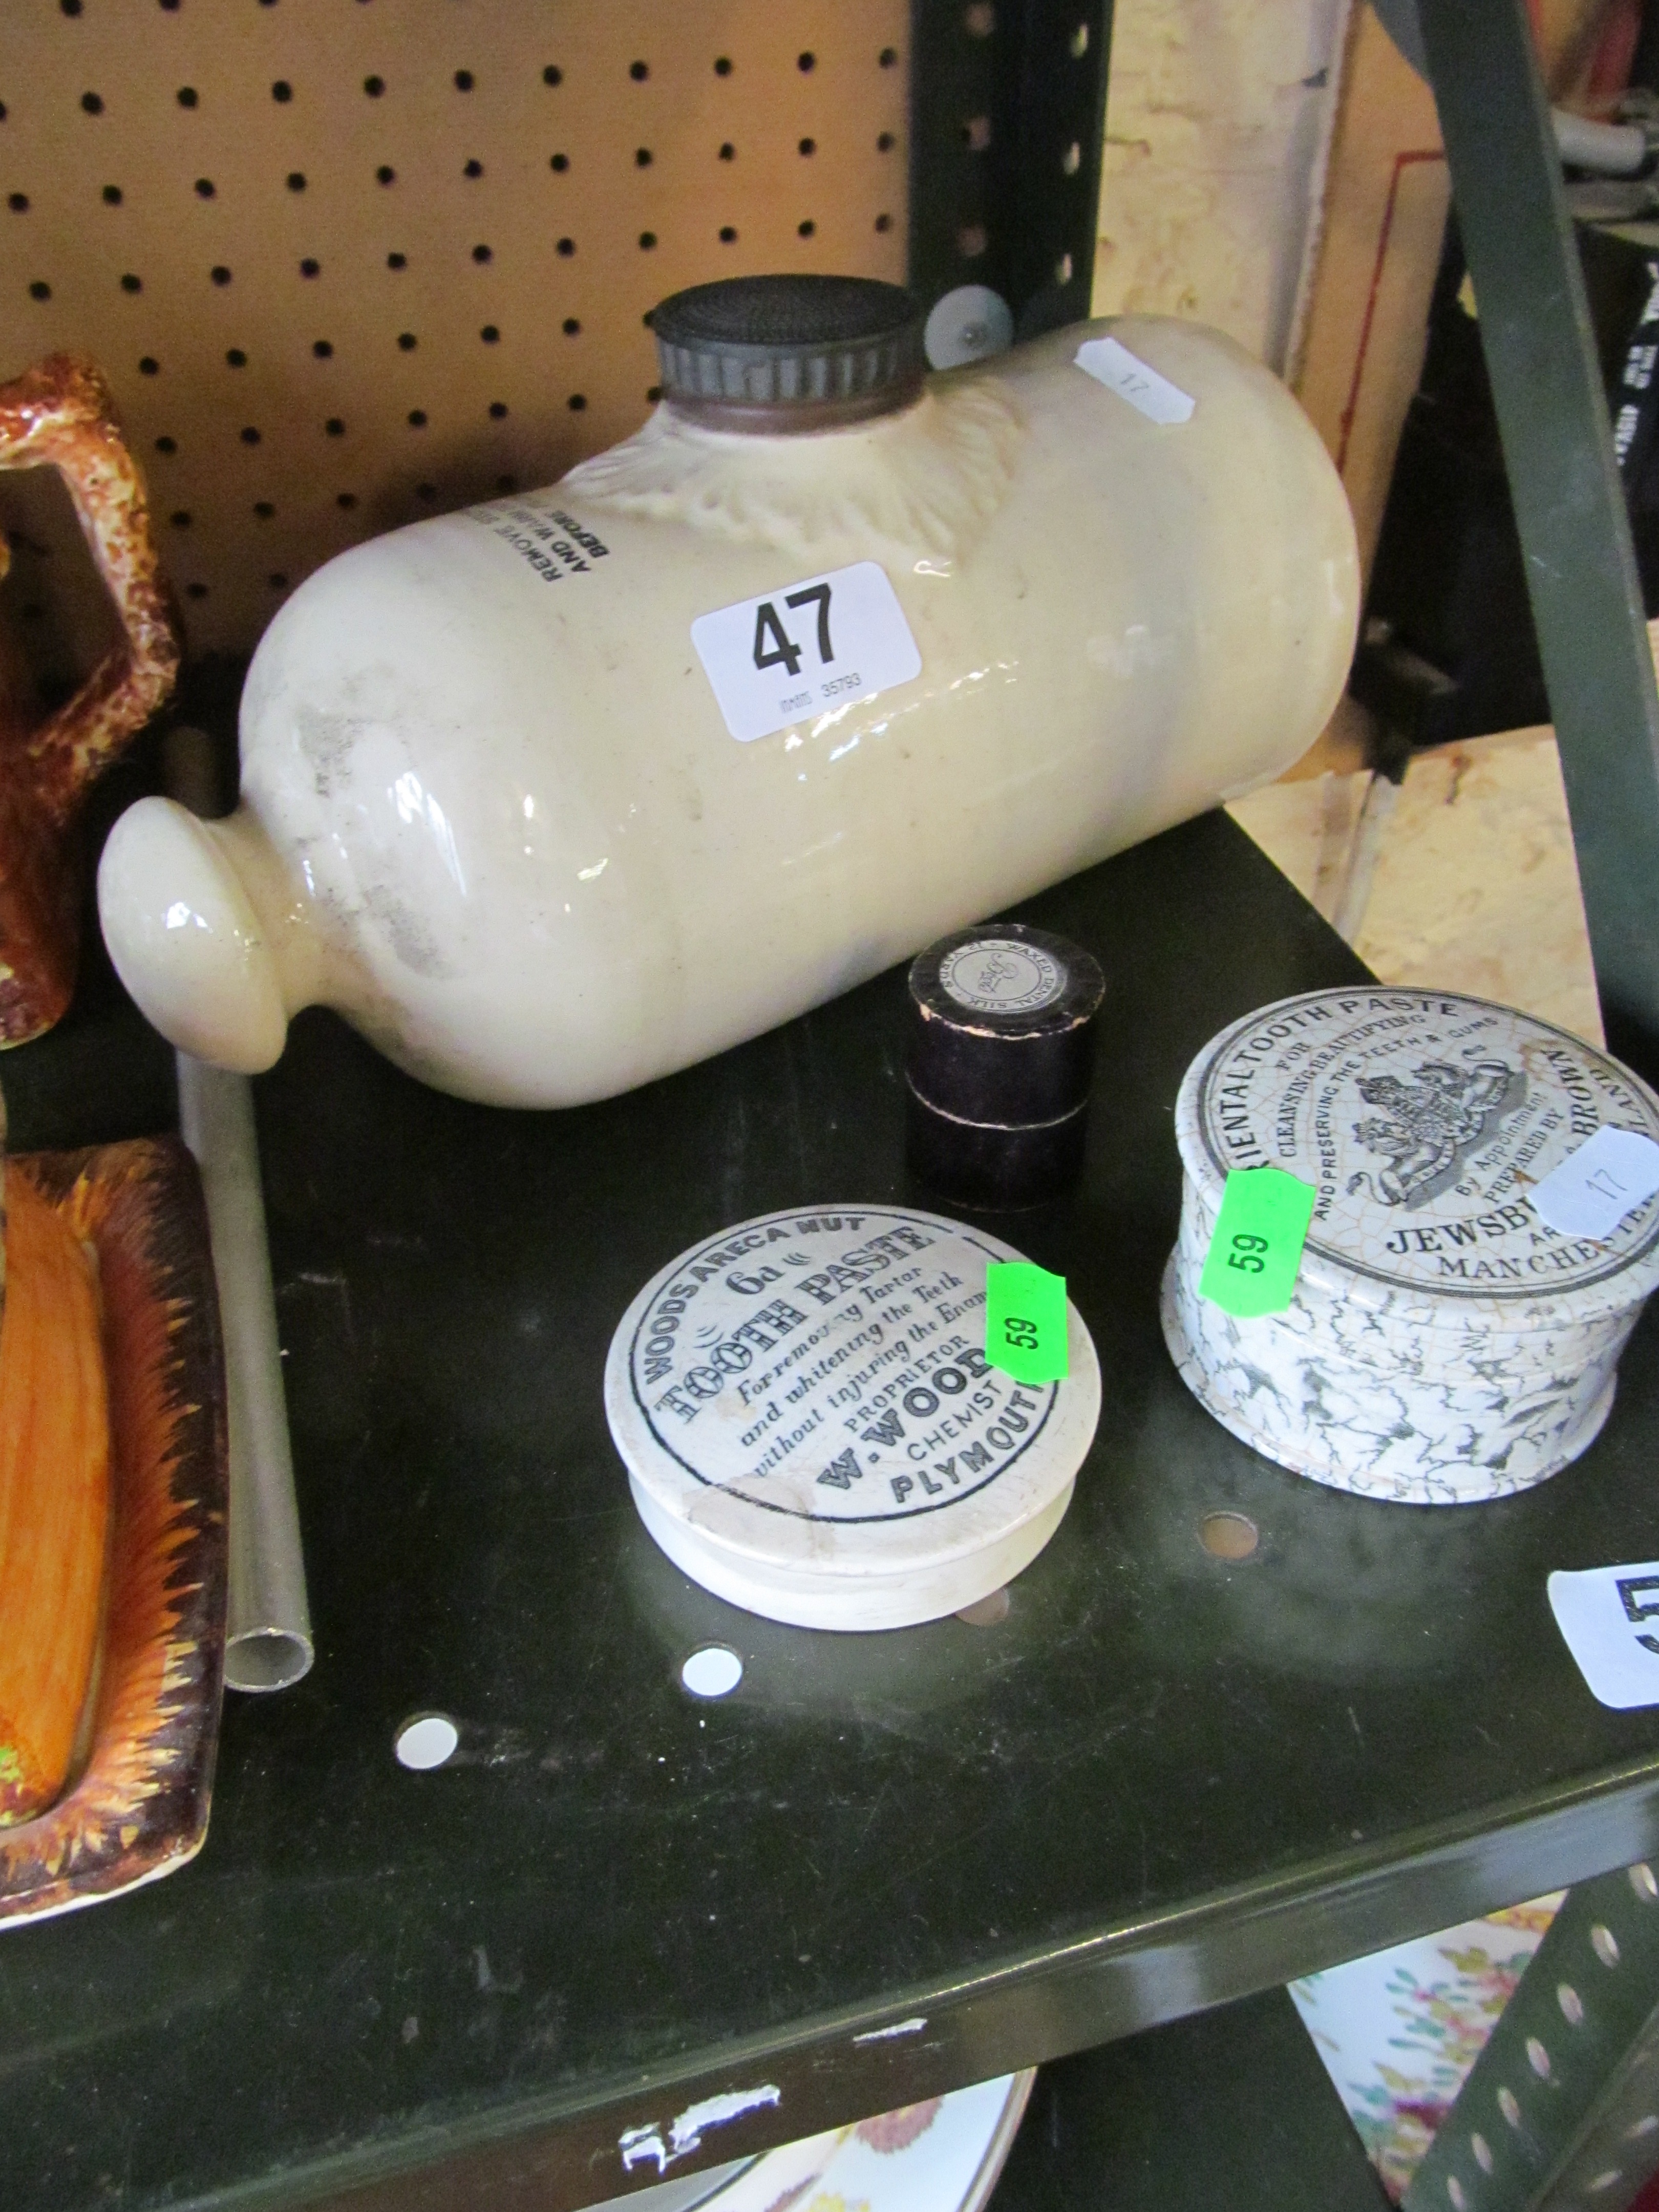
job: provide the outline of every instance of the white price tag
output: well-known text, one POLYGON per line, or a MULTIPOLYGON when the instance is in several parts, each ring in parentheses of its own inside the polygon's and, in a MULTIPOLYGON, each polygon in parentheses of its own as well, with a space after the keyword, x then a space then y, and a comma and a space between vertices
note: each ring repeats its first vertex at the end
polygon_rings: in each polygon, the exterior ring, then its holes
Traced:
POLYGON ((921 655, 890 580, 878 562, 865 561, 702 616, 691 623, 691 637, 732 738, 744 743, 915 678, 921 671, 921 655))
POLYGON ((1659 1561, 1553 1573, 1547 1577, 1547 1593, 1556 1622, 1593 1695, 1605 1706, 1622 1710, 1659 1704, 1659 1561))
POLYGON ((1112 337, 1085 341, 1074 357, 1075 364, 1158 424, 1179 424, 1187 422, 1194 414, 1196 401, 1112 337))
POLYGON ((1542 1221, 1562 1234, 1605 1241, 1627 1213, 1659 1191, 1659 1145, 1638 1133, 1603 1126, 1546 1176, 1531 1192, 1531 1203, 1542 1221))

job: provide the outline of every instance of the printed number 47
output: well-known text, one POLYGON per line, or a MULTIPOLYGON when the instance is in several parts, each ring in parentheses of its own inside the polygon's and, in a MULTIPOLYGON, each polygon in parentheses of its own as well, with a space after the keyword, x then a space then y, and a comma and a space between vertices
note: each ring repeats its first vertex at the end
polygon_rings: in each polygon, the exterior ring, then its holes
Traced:
POLYGON ((1267 1251, 1269 1240, 1258 1235, 1242 1232, 1234 1235, 1231 1241, 1234 1249, 1227 1256, 1227 1265, 1244 1272, 1259 1274, 1264 1272, 1265 1262, 1260 1255, 1267 1251))
POLYGON ((1038 1348, 1038 1334, 1036 1324, 1030 1320, 1008 1316, 1004 1317, 1004 1332, 1006 1343, 1012 1348, 1035 1350, 1038 1348))
MULTIPOLYGON (((770 600, 763 602, 757 609, 753 652, 754 666, 763 672, 773 666, 784 665, 792 678, 799 675, 802 649, 785 629, 770 600)), ((829 665, 834 658, 830 623, 831 586, 824 581, 787 596, 785 605, 794 610, 815 602, 817 605, 817 641, 821 665, 829 665)))

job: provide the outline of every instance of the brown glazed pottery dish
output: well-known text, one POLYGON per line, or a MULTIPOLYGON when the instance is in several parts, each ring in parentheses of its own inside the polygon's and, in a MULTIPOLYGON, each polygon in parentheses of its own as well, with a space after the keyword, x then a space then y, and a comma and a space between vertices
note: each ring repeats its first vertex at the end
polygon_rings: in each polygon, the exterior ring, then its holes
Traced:
POLYGON ((222 1690, 227 1565, 227 1433, 222 1347, 204 1201, 194 1162, 182 1144, 173 1137, 9 1158, 6 1174, 27 1179, 95 1252, 102 1294, 111 1437, 111 1541, 104 1620, 88 1751, 62 1796, 38 1817, 0 1830, 0 1923, 65 1911, 174 1872, 198 1851, 207 1828, 222 1690))

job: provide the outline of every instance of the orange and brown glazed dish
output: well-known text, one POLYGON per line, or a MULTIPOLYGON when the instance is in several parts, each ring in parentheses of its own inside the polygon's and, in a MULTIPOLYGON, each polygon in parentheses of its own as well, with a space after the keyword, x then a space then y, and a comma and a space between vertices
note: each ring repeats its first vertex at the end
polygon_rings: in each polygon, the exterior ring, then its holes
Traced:
POLYGON ((88 1249, 26 1175, 12 1173, 4 1188, 6 1300, 0 1318, 0 1827, 45 1811, 64 1788, 89 1688, 100 1625, 109 1516, 109 1422, 96 1274, 88 1249))
MULTIPOLYGON (((13 1156, 5 1164, 8 1212, 38 1222, 37 1206, 96 1255, 109 1436, 107 1568, 91 1700, 61 1793, 45 1808, 0 1828, 0 1921, 62 1911, 170 1873, 199 1850, 207 1826, 222 1676, 226 1562, 226 1441, 222 1362, 204 1211, 194 1163, 178 1139, 137 1140, 74 1153, 13 1156)), ((6 1571, 0 1583, 0 1655, 17 1643, 16 1619, 34 1622, 35 1592, 6 1571)), ((8 1239, 5 1328, 9 1331, 29 1251, 8 1239)), ((8 1725, 6 1659, 0 1656, 0 1730, 8 1725)))

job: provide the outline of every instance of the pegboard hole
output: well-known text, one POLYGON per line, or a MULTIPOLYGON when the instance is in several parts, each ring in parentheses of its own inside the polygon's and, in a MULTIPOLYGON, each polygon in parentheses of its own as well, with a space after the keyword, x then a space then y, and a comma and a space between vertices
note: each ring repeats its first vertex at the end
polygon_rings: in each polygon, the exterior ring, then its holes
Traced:
POLYGON ((252 511, 257 519, 267 520, 275 517, 276 508, 272 502, 262 500, 254 503, 252 511))
POLYGON ((34 280, 27 286, 30 297, 38 301, 46 301, 52 297, 51 286, 42 280, 34 280))
POLYGON ((165 455, 173 455, 178 451, 176 440, 169 434, 164 434, 157 437, 155 442, 156 451, 165 455))
POLYGON ((289 172, 285 180, 287 189, 293 192, 303 192, 307 188, 307 179, 303 172, 289 172))
POLYGON ((475 81, 472 72, 463 69, 457 70, 454 74, 453 81, 456 90, 469 94, 474 88, 475 81))
POLYGON ((1645 1863, 1637 1863, 1627 1870, 1628 1880, 1635 1894, 1644 1902, 1650 1902, 1659 1896, 1659 1885, 1650 1867, 1645 1863))
POLYGON ((883 213, 876 218, 874 228, 878 233, 885 233, 890 230, 892 224, 891 214, 883 213))
POLYGON ((425 411, 419 409, 410 410, 406 418, 409 426, 416 428, 425 428, 428 420, 425 411))
POLYGON ((569 396, 567 404, 569 410, 574 412, 584 411, 587 404, 585 394, 579 392, 569 396))
POLYGON ((1495 2161, 1491 2148, 1484 2136, 1477 2131, 1471 2135, 1470 2147, 1476 2161, 1483 2172, 1488 2174, 1492 2172, 1495 2161))
POLYGON ((653 251, 658 243, 657 234, 653 231, 647 230, 640 233, 638 242, 641 251, 653 251))
MULTIPOLYGON (((146 356, 140 358, 137 365, 140 374, 146 376, 155 376, 160 373, 160 363, 154 356, 146 356)), ((40 296, 45 296, 45 288, 42 288, 40 296)))
POLYGON ((222 288, 232 283, 232 271, 228 267, 222 264, 216 264, 210 270, 210 281, 215 286, 222 288))
POLYGON ((356 495, 349 491, 337 494, 336 503, 342 510, 349 511, 355 508, 358 503, 356 495))
POLYGON ((293 99, 293 88, 287 80, 277 80, 272 83, 270 89, 273 100, 279 104, 289 104, 293 99))
POLYGON ((192 599, 198 600, 204 599, 209 596, 209 587, 204 584, 198 581, 192 581, 186 585, 186 595, 192 599))
POLYGON ((331 437, 338 437, 344 434, 346 426, 343 419, 337 417, 327 419, 324 425, 325 434, 331 437))
POLYGON ((557 65, 550 64, 543 69, 542 76, 544 83, 550 87, 556 87, 562 82, 562 71, 557 65))
POLYGON ((306 258, 300 262, 299 267, 301 276, 307 279, 313 279, 320 274, 320 264, 313 258, 306 258))
POLYGON ((550 167, 553 171, 562 173, 568 169, 568 157, 562 153, 555 153, 550 159, 550 167))
POLYGON ((463 176, 468 179, 476 179, 482 177, 484 173, 483 162, 475 158, 468 160, 463 166, 463 176))
POLYGON ((325 339, 319 339, 313 343, 312 349, 314 356, 321 360, 325 360, 332 357, 334 349, 331 342, 325 339))
POLYGON ((713 67, 716 74, 721 76, 728 76, 732 73, 733 64, 729 58, 722 56, 716 58, 713 67))
POLYGON ((416 497, 424 501, 429 501, 437 497, 437 489, 435 485, 425 482, 416 483, 415 489, 416 497))
POLYGON ((245 351, 239 348, 232 348, 227 350, 225 357, 227 365, 234 368, 240 368, 246 365, 247 356, 245 351))
POLYGON ((178 105, 187 110, 194 110, 198 105, 198 94, 193 87, 187 86, 179 88, 176 96, 178 105))
POLYGON ((573 238, 566 236, 557 240, 556 250, 561 257, 569 258, 576 253, 576 245, 573 238))
POLYGON ((193 517, 188 510, 177 510, 171 514, 169 519, 172 526, 176 529, 186 529, 191 526, 193 517))
POLYGON ((1198 1534, 1202 1547, 1214 1558, 1237 1562, 1250 1557, 1259 1547, 1260 1536, 1258 1527, 1249 1517, 1239 1512, 1223 1510, 1206 1514, 1199 1525, 1198 1534))
POLYGON ((805 219, 798 225, 798 235, 804 239, 813 237, 816 232, 816 224, 811 219, 805 219))
POLYGON ((118 185, 111 184, 102 187, 102 199, 106 205, 115 206, 122 204, 124 198, 122 189, 118 185))
POLYGON ((391 166, 383 164, 378 167, 375 173, 377 181, 383 186, 389 186, 396 181, 396 172, 391 166))
POLYGON ((371 75, 363 81, 362 89, 365 94, 370 98, 378 99, 383 95, 386 88, 384 81, 379 75, 371 75))
POLYGON ((722 227, 718 234, 720 242, 729 244, 737 242, 738 234, 734 227, 727 225, 722 227))
POLYGON ((515 476, 509 473, 499 476, 495 480, 495 488, 498 492, 504 494, 510 494, 518 490, 518 481, 515 476))
POLYGON ((877 150, 884 153, 891 151, 896 143, 894 133, 884 131, 878 135, 876 142, 877 150))
POLYGON ((797 67, 803 73, 811 73, 816 66, 816 55, 810 52, 803 52, 798 55, 797 67))
POLYGON ((1585 2008, 1582 1999, 1575 1989, 1569 1984, 1564 1982, 1558 1984, 1556 1995, 1559 2005, 1564 2017, 1574 2027, 1582 2026, 1585 2016, 1585 2008))
POLYGON ((735 158, 735 146, 729 141, 721 144, 719 149, 718 158, 723 161, 732 161, 735 158))
POLYGON ((416 349, 418 341, 415 334, 409 331, 404 331, 398 336, 397 343, 399 349, 407 352, 416 349))
POLYGON ((580 333, 581 325, 579 319, 574 317, 566 317, 562 326, 564 335, 574 336, 580 333))
POLYGON ((14 191, 8 197, 8 206, 13 212, 21 213, 28 211, 30 203, 27 195, 20 191, 14 191))
POLYGON ((798 151, 801 156, 810 158, 817 150, 816 141, 811 137, 804 137, 799 142, 798 151))
MULTIPOLYGON (((102 114, 104 105, 101 97, 94 92, 89 91, 82 95, 81 106, 84 112, 91 116, 102 114)), ((183 94, 179 96, 182 103, 183 94)))
POLYGON ((507 404, 498 400, 489 403, 488 412, 491 419, 499 420, 506 417, 508 412, 507 404))
POLYGON ((1497 2100, 1503 2117, 1510 2128, 1518 2130, 1522 2125, 1522 2113, 1518 2100, 1507 2085, 1498 2089, 1497 2100))
POLYGON ((963 27, 969 36, 981 40, 991 38, 995 29, 995 12, 990 0, 973 0, 973 3, 965 9, 963 17, 963 27))
POLYGON ((240 442, 251 447, 258 445, 261 441, 261 431, 255 426, 245 426, 240 433, 240 442))
POLYGON ((471 258, 474 263, 481 265, 489 263, 493 258, 493 250, 488 244, 481 243, 475 246, 471 252, 471 258))
POLYGON ((289 586, 289 577, 284 574, 280 572, 271 573, 268 579, 269 585, 272 589, 285 590, 289 586))
POLYGON ((216 187, 212 179, 204 177, 197 179, 193 189, 198 197, 205 199, 216 198, 216 187))
POLYGON ((486 325, 481 328, 479 334, 482 342, 487 344, 494 344, 499 342, 500 333, 498 327, 493 325, 486 325))
POLYGON ((884 69, 887 69, 896 66, 898 58, 896 50, 890 46, 882 49, 878 58, 878 65, 884 69))
POLYGON ((122 276, 119 281, 121 289, 131 295, 143 291, 143 281, 137 275, 129 272, 122 276))
POLYGON ((635 166, 643 168, 652 165, 653 157, 651 149, 641 146, 635 151, 635 166))
POLYGON ((653 385, 647 388, 646 397, 647 403, 654 404, 660 401, 662 395, 662 387, 659 385, 653 385))
POLYGON ((966 119, 960 127, 962 143, 971 152, 983 152, 989 148, 992 139, 992 119, 987 115, 981 114, 966 119))
POLYGON ((989 242, 984 227, 978 225, 969 225, 962 228, 956 235, 958 254, 964 259, 978 258, 985 253, 989 242))
POLYGON ((1525 2046, 1528 2063, 1535 2075, 1541 2080, 1547 2081, 1551 2078, 1552 2063, 1548 2051, 1540 2039, 1536 2037, 1528 2037, 1525 2046))
POLYGON ((395 251, 388 253, 386 262, 387 268, 393 270, 400 270, 407 267, 407 258, 403 252, 395 251))
POLYGON ((629 73, 631 79, 637 83, 644 82, 648 78, 649 71, 648 66, 643 60, 636 60, 630 64, 629 73))

